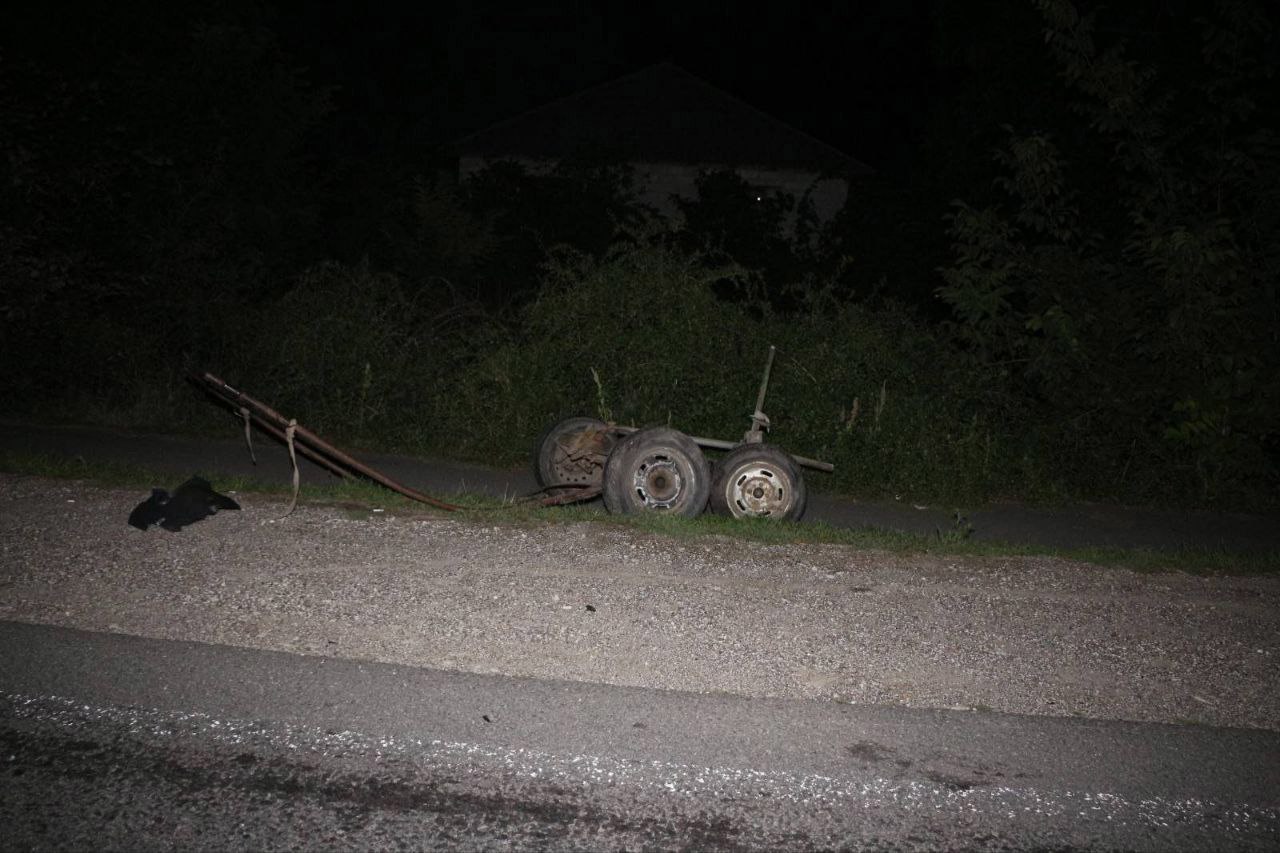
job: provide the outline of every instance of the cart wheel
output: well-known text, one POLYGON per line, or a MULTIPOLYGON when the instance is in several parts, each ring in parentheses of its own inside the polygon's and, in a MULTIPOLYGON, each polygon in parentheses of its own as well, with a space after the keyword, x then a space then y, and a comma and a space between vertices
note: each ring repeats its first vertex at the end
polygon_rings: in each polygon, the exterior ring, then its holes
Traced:
POLYGON ((661 511, 685 517, 697 517, 706 506, 710 488, 710 470, 702 451, 692 439, 676 430, 663 426, 638 431, 620 441, 608 457, 604 470, 603 496, 606 509, 613 514, 635 514, 645 511, 661 511))
POLYGON ((602 485, 605 460, 618 440, 603 421, 587 417, 570 417, 553 424, 542 433, 535 447, 534 462, 534 474, 539 485, 544 488, 560 485, 575 485, 598 489, 602 485))
POLYGON ((762 444, 743 444, 729 451, 715 466, 710 498, 712 512, 737 517, 759 517, 795 521, 800 519, 807 506, 807 491, 797 466, 788 454, 775 447, 762 444))

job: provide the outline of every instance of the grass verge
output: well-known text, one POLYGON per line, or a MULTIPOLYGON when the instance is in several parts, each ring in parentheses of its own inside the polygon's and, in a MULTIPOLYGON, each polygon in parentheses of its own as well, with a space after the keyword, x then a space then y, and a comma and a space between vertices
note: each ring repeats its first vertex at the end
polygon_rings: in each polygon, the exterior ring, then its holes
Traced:
MULTIPOLYGON (((1163 549, 1091 548, 1067 549, 974 540, 966 532, 954 531, 928 536, 875 528, 839 528, 823 523, 800 523, 734 519, 707 514, 691 519, 663 515, 611 516, 592 506, 564 506, 548 508, 476 494, 449 495, 449 501, 463 507, 462 517, 490 522, 522 525, 587 523, 611 525, 674 538, 726 537, 769 545, 800 544, 835 544, 902 554, 997 558, 1045 556, 1142 572, 1181 572, 1202 575, 1280 575, 1280 553, 1197 548, 1163 549)), ((53 478, 82 480, 106 487, 147 489, 172 480, 172 475, 138 465, 87 461, 80 457, 0 452, 0 472, 53 478)), ((358 510, 391 510, 404 515, 445 515, 366 480, 355 479, 332 484, 303 486, 299 502, 314 505, 335 505, 358 510)), ((204 472, 220 491, 288 496, 289 487, 246 477, 215 476, 204 472)))

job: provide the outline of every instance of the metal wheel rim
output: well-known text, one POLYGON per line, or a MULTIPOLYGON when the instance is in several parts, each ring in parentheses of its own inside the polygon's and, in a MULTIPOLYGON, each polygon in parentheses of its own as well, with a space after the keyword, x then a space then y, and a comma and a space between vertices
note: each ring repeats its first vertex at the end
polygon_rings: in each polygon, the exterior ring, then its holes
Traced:
POLYGON ((558 483, 565 484, 589 484, 600 480, 601 475, 600 467, 584 459, 575 460, 573 456, 582 440, 582 435, 575 435, 567 441, 556 439, 552 462, 552 468, 558 483))
POLYGON ((732 514, 739 517, 746 516, 766 517, 785 514, 794 501, 794 490, 789 478, 774 466, 756 463, 743 466, 735 471, 730 483, 727 503, 732 514))
POLYGON ((684 478, 675 460, 670 455, 655 453, 640 460, 636 467, 633 479, 633 486, 640 500, 645 507, 652 509, 667 509, 677 503, 683 493, 684 478))

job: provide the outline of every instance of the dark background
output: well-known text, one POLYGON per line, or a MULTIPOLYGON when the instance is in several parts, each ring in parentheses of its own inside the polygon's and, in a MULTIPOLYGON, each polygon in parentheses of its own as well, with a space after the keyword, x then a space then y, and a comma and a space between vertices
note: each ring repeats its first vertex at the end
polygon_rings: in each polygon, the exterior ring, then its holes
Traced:
POLYGON ((1279 7, 1268 0, 1136 0, 1115 5, 1059 0, 858 2, 742 11, 727 4, 336 4, 242 0, 197 4, 145 0, 119 4, 67 2, 8 9, 0 50, 0 406, 30 417, 195 430, 184 373, 209 367, 323 419, 337 434, 387 448, 509 461, 526 452, 528 433, 610 391, 620 418, 665 420, 678 408, 692 430, 720 435, 730 404, 682 379, 743 358, 754 375, 760 338, 785 341, 810 382, 791 385, 791 430, 809 455, 835 458, 844 490, 1188 502, 1275 502, 1280 481, 1280 162, 1279 7), (449 142, 500 120, 665 60, 874 167, 833 222, 784 234, 785 198, 765 202, 731 172, 708 176, 681 219, 656 229, 628 198, 625 174, 601 162, 568 162, 546 177, 498 167, 459 187, 449 142), (610 388, 594 388, 583 364, 603 364, 610 388), (714 298, 697 301, 709 275, 714 298), (405 426, 435 419, 436 432, 405 426))
POLYGON ((419 142, 445 141, 543 103, 661 61, 672 61, 721 88, 856 157, 879 164, 898 159, 924 128, 932 99, 942 94, 931 42, 942 2, 906 0, 805 5, 774 4, 747 13, 729 4, 667 3, 645 4, 643 10, 629 4, 530 3, 348 4, 281 4, 277 20, 283 44, 310 67, 315 79, 341 85, 340 109, 368 127, 406 132, 419 142))

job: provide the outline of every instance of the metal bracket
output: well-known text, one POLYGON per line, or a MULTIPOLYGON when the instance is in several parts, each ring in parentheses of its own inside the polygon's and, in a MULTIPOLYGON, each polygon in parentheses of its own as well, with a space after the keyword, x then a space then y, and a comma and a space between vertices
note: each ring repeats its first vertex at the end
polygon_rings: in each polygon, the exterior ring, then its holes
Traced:
POLYGON ((762 411, 776 350, 775 345, 770 345, 765 366, 762 382, 759 390, 754 412, 751 416, 752 425, 744 435, 743 442, 750 444, 758 444, 763 442, 763 433, 772 426, 767 415, 762 411))

